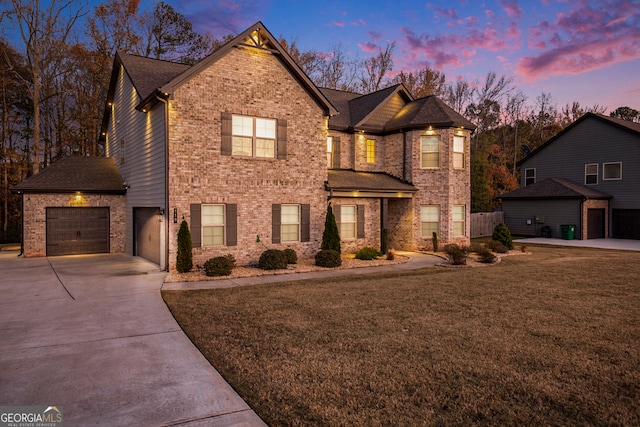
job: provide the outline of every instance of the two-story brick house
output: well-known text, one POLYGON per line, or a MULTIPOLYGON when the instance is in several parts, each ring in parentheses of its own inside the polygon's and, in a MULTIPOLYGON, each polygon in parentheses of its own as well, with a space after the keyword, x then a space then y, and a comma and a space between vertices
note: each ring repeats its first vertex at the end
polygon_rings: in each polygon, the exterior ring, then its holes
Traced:
POLYGON ((434 96, 415 100, 401 84, 366 95, 317 88, 260 21, 198 63, 191 66, 118 53, 114 62, 101 133, 107 156, 115 160, 126 189, 123 232, 125 252, 147 258, 170 270, 175 267, 178 228, 183 219, 189 224, 193 245, 194 262, 200 264, 214 256, 231 253, 239 263, 255 261, 266 248, 294 248, 301 257, 313 257, 320 247, 328 202, 334 207, 344 249, 350 252, 365 246, 380 247, 383 234, 388 236, 389 248, 413 250, 431 247, 432 231, 437 232, 440 242, 469 242, 469 136, 474 126, 434 96))

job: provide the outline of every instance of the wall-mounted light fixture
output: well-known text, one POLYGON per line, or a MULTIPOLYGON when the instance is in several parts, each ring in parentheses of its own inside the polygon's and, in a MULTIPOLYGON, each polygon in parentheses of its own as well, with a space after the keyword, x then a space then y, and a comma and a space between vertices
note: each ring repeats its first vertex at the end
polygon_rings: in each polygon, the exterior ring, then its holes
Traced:
POLYGON ((433 126, 429 126, 427 130, 426 129, 426 134, 429 135, 434 135, 435 133, 435 132, 432 127, 433 126))

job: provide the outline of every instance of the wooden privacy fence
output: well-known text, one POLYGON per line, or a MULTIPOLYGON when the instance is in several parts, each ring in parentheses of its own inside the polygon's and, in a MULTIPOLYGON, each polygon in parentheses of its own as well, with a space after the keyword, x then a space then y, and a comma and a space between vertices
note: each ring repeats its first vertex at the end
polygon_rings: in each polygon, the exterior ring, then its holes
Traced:
POLYGON ((497 212, 490 212, 472 213, 470 218, 471 238, 483 237, 488 236, 492 236, 495 226, 504 221, 504 212, 499 211, 497 212))

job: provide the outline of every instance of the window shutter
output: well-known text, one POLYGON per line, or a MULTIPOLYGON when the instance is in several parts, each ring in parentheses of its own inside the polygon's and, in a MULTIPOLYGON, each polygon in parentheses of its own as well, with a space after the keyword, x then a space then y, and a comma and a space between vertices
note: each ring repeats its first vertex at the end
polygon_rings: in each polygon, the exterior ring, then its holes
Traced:
POLYGON ((333 137, 333 168, 338 169, 340 168, 340 137, 333 137))
POLYGON ((280 243, 281 239, 281 204, 272 204, 272 243, 280 243))
POLYGON ((301 224, 301 231, 300 242, 310 242, 310 204, 301 204, 301 219, 300 217, 301 224))
POLYGON ((336 206, 332 206, 333 215, 334 215, 338 229, 339 230, 340 230, 341 218, 341 206, 339 205, 334 205, 336 206))
POLYGON ((365 206, 363 205, 357 205, 357 238, 364 238, 365 236, 365 206))
POLYGON ((277 159, 286 159, 287 155, 287 121, 281 119, 277 121, 277 159))
POLYGON ((201 247, 201 204, 190 204, 190 220, 191 222, 190 229, 192 245, 193 248, 201 247))
POLYGON ((226 246, 237 246, 237 204, 227 204, 225 208, 226 236, 226 246))
POLYGON ((232 113, 221 112, 221 154, 229 156, 232 154, 232 113))

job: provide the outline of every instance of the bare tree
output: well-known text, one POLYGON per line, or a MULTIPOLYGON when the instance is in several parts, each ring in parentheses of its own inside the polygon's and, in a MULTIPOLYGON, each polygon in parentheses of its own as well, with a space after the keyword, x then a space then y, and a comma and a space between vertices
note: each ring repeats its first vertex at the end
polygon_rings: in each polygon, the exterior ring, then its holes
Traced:
POLYGON ((347 91, 357 91, 356 83, 359 69, 359 61, 356 59, 350 59, 340 43, 332 47, 331 51, 325 54, 318 54, 321 60, 318 68, 318 72, 314 75, 310 76, 317 86, 347 91))
MULTIPOLYGON (((57 0, 51 0, 48 9, 42 9, 39 0, 11 0, 12 9, 9 16, 17 23, 22 41, 29 71, 29 79, 22 78, 24 86, 29 93, 33 101, 33 141, 32 145, 33 173, 37 173, 40 168, 41 151, 40 147, 41 105, 41 88, 49 82, 43 81, 43 70, 47 65, 44 60, 47 54, 54 52, 56 44, 66 42, 76 21, 85 13, 81 7, 73 8, 74 0, 63 1, 57 0)), ((9 61, 6 55, 4 60, 9 61)), ((11 63, 7 64, 12 67, 11 63)))
POLYGON ((394 81, 397 83, 403 83, 414 97, 419 98, 431 95, 434 95, 440 98, 445 98, 447 94, 447 90, 445 74, 439 71, 434 70, 428 67, 426 67, 416 72, 406 72, 402 71, 395 77, 394 81))
POLYGON ((393 60, 392 55, 396 45, 395 40, 394 42, 388 43, 384 50, 381 50, 376 56, 366 59, 363 64, 363 72, 360 78, 360 88, 363 93, 370 93, 381 89, 385 76, 393 69, 393 60))
POLYGON ((472 102, 473 98, 474 90, 471 84, 460 77, 456 79, 455 83, 450 84, 446 89, 446 96, 445 96, 447 104, 460 114, 464 114, 469 104, 472 102))

